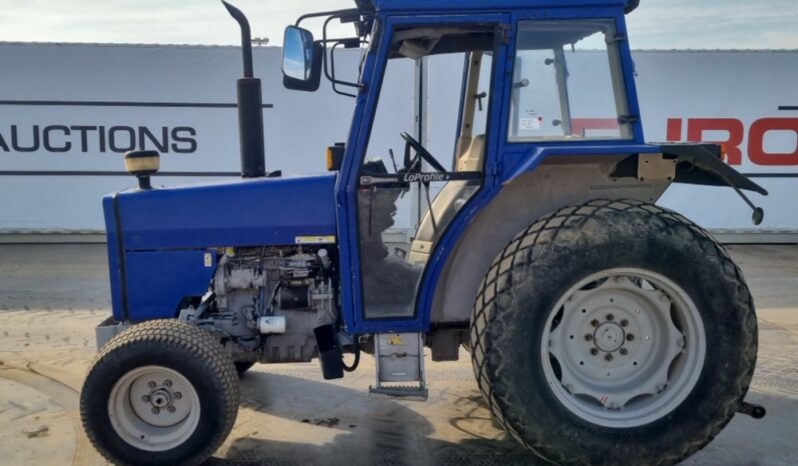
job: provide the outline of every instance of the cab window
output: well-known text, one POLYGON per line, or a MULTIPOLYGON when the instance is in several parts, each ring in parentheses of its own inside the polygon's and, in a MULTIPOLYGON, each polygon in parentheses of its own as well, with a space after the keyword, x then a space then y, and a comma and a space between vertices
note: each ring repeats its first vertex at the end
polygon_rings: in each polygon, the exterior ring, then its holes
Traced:
POLYGON ((510 108, 509 142, 582 139, 626 139, 632 137, 625 91, 613 20, 594 20, 526 21, 519 23, 510 108))

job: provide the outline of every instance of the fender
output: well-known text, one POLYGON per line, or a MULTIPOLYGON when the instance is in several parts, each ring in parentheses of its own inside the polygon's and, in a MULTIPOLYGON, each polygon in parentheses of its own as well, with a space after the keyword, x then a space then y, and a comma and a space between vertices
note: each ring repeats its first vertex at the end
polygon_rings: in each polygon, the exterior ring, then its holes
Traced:
POLYGON ((600 156, 594 155, 558 157, 547 157, 535 170, 521 173, 509 180, 495 198, 479 212, 457 241, 444 266, 436 286, 430 313, 430 326, 463 326, 468 324, 480 283, 494 259, 512 239, 518 233, 541 216, 565 206, 580 204, 596 198, 613 199, 635 199, 648 202, 655 202, 672 182, 667 180, 640 181, 636 178, 614 178, 613 173, 619 163, 629 156, 614 154, 600 156))
POLYGON ((670 144, 660 146, 652 145, 640 146, 637 153, 621 155, 616 154, 596 155, 567 155, 549 151, 543 151, 512 171, 500 192, 477 215, 457 241, 444 266, 436 285, 430 312, 430 326, 467 325, 479 285, 494 259, 521 230, 545 214, 570 205, 577 205, 595 199, 632 199, 655 203, 672 182, 733 187, 754 191, 767 196, 767 191, 721 161, 721 146, 706 144, 670 144), (639 162, 643 156, 670 163, 670 173, 646 179, 641 176, 639 162))

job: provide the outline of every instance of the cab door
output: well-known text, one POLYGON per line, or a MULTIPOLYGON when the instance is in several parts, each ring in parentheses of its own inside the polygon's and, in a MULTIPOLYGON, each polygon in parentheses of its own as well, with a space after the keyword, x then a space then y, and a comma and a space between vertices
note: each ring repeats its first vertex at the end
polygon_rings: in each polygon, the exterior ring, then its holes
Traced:
POLYGON ((374 83, 359 103, 364 106, 362 128, 351 154, 354 161, 339 182, 338 189, 345 189, 347 228, 340 228, 342 264, 353 273, 342 275, 345 323, 352 333, 391 331, 420 331, 428 326, 428 313, 418 308, 418 299, 430 259, 445 253, 436 251, 448 227, 459 216, 472 198, 485 184, 485 168, 491 159, 493 143, 488 122, 500 120, 491 116, 498 108, 491 98, 492 79, 506 45, 502 38, 507 25, 504 15, 387 18, 379 51, 374 51, 374 83), (413 78, 418 66, 426 66, 428 72, 440 72, 451 77, 450 87, 438 91, 450 95, 423 113, 415 110, 418 81, 413 78), (419 127, 428 131, 425 137, 418 137, 419 127), (417 118, 428 119, 419 126, 417 118))

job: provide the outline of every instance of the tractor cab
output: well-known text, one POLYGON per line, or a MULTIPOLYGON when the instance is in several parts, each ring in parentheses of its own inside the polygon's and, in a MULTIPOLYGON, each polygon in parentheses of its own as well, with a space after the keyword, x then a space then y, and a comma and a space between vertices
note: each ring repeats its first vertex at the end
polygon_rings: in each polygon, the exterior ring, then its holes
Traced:
POLYGON ((325 76, 335 92, 357 99, 354 122, 347 144, 331 148, 329 168, 338 172, 339 233, 351 247, 343 251, 343 260, 360 268, 360 274, 353 279, 348 323, 357 329, 370 330, 404 327, 416 330, 428 327, 424 299, 423 275, 436 273, 430 259, 450 231, 468 219, 467 211, 515 176, 530 154, 548 148, 585 147, 599 143, 608 146, 628 146, 643 143, 624 21, 627 3, 620 0, 598 2, 536 2, 521 10, 496 4, 488 11, 482 2, 415 2, 411 7, 400 1, 358 2, 358 9, 318 14, 324 19, 322 37, 318 40, 304 26, 318 15, 305 15, 285 30, 283 60, 284 85, 290 89, 313 92, 325 76), (398 100, 424 102, 424 76, 447 67, 446 73, 459 79, 448 84, 457 92, 459 105, 399 115, 394 105, 398 100), (340 78, 348 72, 335 64, 342 48, 358 48, 363 52, 356 81, 340 78), (330 38, 327 28, 335 21, 354 25, 354 36, 330 38), (380 98, 384 92, 404 93, 398 98, 380 98), (569 7, 581 3, 578 10, 569 7))

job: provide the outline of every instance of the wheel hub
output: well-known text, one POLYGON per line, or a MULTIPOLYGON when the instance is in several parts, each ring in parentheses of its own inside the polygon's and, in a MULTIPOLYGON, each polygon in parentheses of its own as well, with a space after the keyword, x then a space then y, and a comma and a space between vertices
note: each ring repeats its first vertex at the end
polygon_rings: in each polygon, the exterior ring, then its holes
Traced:
POLYGON ((625 341, 625 333, 623 329, 619 324, 612 322, 607 322, 598 326, 593 335, 593 340, 597 348, 601 351, 610 353, 619 350, 623 345, 625 341))
POLYGON ((631 424, 644 423, 665 413, 688 394, 700 374, 705 346, 700 315, 689 297, 666 277, 636 269, 614 269, 591 276, 568 291, 550 314, 543 340, 544 372, 555 394, 571 411, 584 418, 602 425, 627 427, 631 424))
POLYGON ((158 366, 146 366, 132 370, 123 376, 114 386, 109 402, 109 415, 113 428, 130 444, 149 451, 162 451, 185 440, 194 430, 199 422, 200 406, 196 391, 187 379, 174 370, 158 366))

